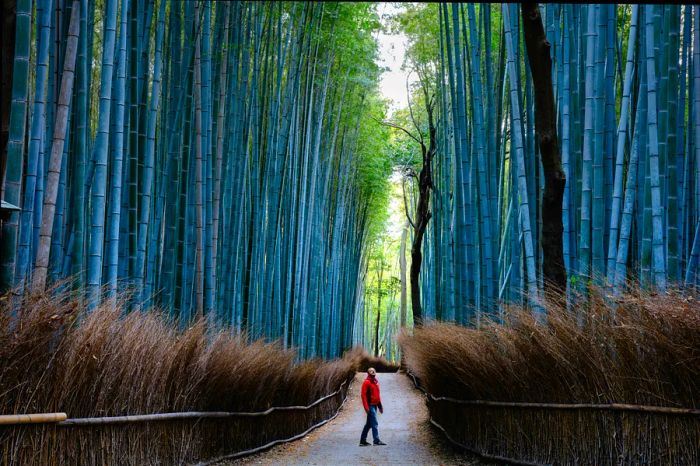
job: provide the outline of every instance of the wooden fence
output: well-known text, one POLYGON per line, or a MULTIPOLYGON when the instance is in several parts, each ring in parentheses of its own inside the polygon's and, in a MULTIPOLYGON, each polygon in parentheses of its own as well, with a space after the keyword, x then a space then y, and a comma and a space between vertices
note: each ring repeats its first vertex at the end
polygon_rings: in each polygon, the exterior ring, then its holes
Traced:
POLYGON ((307 406, 274 407, 262 412, 189 412, 94 418, 68 419, 58 422, 0 424, 0 465, 137 465, 210 464, 224 459, 245 456, 265 449, 277 444, 297 439, 334 418, 345 401, 351 378, 342 383, 337 390, 307 406))
POLYGON ((700 410, 652 406, 613 404, 516 403, 475 400, 460 400, 432 395, 424 390, 417 379, 409 372, 416 386, 426 394, 432 424, 444 433, 450 442, 482 457, 516 464, 599 465, 625 464, 666 465, 700 465, 700 410))

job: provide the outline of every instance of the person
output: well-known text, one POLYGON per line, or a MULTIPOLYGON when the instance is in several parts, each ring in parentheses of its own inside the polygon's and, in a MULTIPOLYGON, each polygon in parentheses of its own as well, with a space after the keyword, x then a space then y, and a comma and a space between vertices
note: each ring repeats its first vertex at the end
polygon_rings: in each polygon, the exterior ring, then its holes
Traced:
POLYGON ((376 370, 370 367, 367 372, 367 376, 362 385, 361 392, 361 396, 364 409, 367 415, 367 419, 362 431, 360 446, 368 446, 371 444, 367 442, 367 437, 370 427, 372 431, 373 441, 373 445, 387 445, 379 439, 378 427, 377 410, 383 414, 383 406, 381 401, 379 383, 376 376, 376 370))

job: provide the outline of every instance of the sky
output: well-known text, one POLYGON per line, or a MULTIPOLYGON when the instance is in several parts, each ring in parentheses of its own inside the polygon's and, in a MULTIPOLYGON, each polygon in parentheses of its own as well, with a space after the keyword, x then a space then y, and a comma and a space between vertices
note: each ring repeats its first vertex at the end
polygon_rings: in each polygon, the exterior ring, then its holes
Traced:
MULTIPOLYGON (((379 46, 379 64, 384 67, 388 67, 389 71, 384 72, 381 77, 380 90, 383 96, 391 101, 389 109, 389 116, 396 110, 407 106, 406 83, 408 72, 401 69, 404 59, 407 41, 406 35, 402 33, 398 34, 387 34, 380 31, 377 38, 379 46)), ((387 16, 395 13, 401 11, 401 7, 393 3, 382 3, 377 6, 382 25, 386 26, 388 22, 387 16)), ((415 80, 411 78, 411 83, 415 80)))
MULTIPOLYGON (((379 31, 377 39, 379 46, 379 65, 390 69, 382 74, 380 84, 380 93, 391 102, 387 111, 389 120, 395 110, 407 107, 408 103, 406 89, 406 81, 408 76, 408 71, 402 69, 407 43, 407 38, 405 34, 389 34, 379 31)), ((403 200, 401 188, 401 175, 397 171, 389 178, 392 185, 392 194, 389 209, 390 218, 387 224, 387 234, 394 242, 399 240, 406 220, 403 211, 403 200)), ((401 11, 401 7, 393 3, 382 3, 377 6, 382 26, 388 26, 387 16, 401 11)), ((415 80, 411 75, 411 83, 415 80)))

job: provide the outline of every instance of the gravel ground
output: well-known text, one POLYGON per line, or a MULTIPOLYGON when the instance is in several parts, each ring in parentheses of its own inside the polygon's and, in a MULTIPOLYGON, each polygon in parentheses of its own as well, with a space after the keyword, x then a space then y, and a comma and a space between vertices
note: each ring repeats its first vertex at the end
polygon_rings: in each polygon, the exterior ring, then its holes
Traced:
POLYGON ((277 446, 263 453, 234 461, 222 462, 220 466, 257 465, 470 465, 483 465, 487 464, 475 457, 456 449, 430 425, 428 411, 422 394, 414 388, 408 377, 403 374, 378 374, 385 414, 379 416, 379 434, 387 446, 358 447, 359 437, 366 418, 361 402, 359 392, 365 373, 357 373, 346 402, 339 415, 332 421, 297 441, 277 446))

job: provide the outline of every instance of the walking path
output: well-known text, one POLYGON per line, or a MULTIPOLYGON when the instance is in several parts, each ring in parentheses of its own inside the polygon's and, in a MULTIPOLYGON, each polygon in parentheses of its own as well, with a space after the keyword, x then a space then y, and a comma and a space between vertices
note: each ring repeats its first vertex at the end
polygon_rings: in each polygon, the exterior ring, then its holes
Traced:
MULTIPOLYGON (((379 427, 380 437, 388 446, 359 447, 359 437, 366 418, 362 405, 359 392, 365 373, 357 373, 346 402, 339 415, 332 421, 298 441, 278 446, 264 453, 232 462, 220 463, 224 465, 357 465, 484 465, 479 460, 453 448, 430 426, 428 413, 423 396, 412 384, 405 374, 378 373, 385 414, 379 416, 379 427)), ((371 432, 368 437, 371 443, 371 432)))

